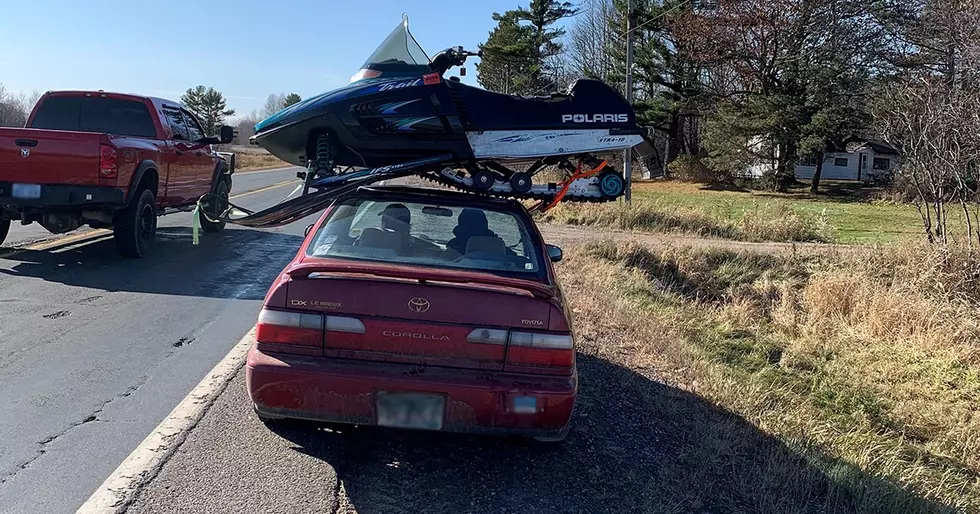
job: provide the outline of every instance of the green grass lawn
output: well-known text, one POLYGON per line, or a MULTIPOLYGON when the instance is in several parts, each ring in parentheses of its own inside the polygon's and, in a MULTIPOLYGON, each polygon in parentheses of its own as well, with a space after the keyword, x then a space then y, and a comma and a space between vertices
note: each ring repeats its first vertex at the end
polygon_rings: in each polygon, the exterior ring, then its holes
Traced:
POLYGON ((757 212, 762 218, 769 214, 776 216, 788 209, 804 217, 823 218, 836 230, 836 243, 888 243, 922 237, 922 223, 914 206, 870 200, 868 191, 847 183, 829 183, 825 185, 826 194, 811 196, 802 188, 785 193, 775 193, 748 190, 744 191, 712 190, 703 185, 677 182, 636 183, 633 188, 633 203, 650 203, 662 207, 676 207, 702 210, 713 218, 726 221, 741 219, 747 213, 757 212))

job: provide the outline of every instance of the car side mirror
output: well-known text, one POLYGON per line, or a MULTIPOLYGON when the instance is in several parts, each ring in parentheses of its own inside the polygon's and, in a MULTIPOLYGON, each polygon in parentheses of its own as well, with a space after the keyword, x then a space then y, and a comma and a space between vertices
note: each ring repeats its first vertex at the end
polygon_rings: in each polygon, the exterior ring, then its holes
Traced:
POLYGON ((219 130, 219 140, 220 144, 227 144, 232 142, 235 136, 235 128, 227 125, 222 125, 219 130))
POLYGON ((562 249, 556 246, 552 245, 546 245, 548 253, 549 258, 551 262, 556 263, 562 261, 563 257, 562 249))
POLYGON ((308 236, 312 229, 314 225, 312 224, 311 224, 307 226, 305 230, 304 236, 308 236))

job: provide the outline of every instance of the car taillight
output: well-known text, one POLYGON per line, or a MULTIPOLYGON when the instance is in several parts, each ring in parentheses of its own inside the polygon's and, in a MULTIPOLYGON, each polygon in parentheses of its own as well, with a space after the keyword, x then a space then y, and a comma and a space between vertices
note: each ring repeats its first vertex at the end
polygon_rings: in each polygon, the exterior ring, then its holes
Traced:
POLYGON ((102 144, 100 147, 100 177, 105 178, 114 178, 118 175, 117 154, 116 149, 111 146, 102 144))
POLYGON ((574 344, 571 334, 563 333, 549 333, 511 332, 505 364, 503 371, 554 374, 571 374, 575 360, 574 344))
POLYGON ((505 371, 554 374, 569 374, 574 364, 574 343, 572 335, 567 333, 524 332, 485 328, 480 328, 472 330, 466 339, 469 343, 508 345, 505 367, 505 371))
POLYGON ((324 327, 324 316, 317 314, 263 309, 259 315, 256 327, 256 340, 260 343, 284 345, 294 345, 320 348, 322 346, 324 327))

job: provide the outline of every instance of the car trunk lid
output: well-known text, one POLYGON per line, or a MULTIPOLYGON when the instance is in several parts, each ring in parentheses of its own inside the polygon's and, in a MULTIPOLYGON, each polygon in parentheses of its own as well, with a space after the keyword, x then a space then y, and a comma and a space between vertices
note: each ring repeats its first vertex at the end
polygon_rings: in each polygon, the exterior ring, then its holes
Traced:
POLYGON ((343 358, 479 369, 502 370, 506 354, 507 333, 511 328, 548 327, 552 307, 543 284, 520 280, 501 280, 476 274, 443 274, 441 270, 407 270, 389 266, 359 266, 356 272, 338 265, 318 263, 313 265, 300 265, 291 269, 286 300, 287 308, 324 312, 325 317, 324 355, 343 358), (350 319, 358 320, 364 329, 350 330, 350 319))

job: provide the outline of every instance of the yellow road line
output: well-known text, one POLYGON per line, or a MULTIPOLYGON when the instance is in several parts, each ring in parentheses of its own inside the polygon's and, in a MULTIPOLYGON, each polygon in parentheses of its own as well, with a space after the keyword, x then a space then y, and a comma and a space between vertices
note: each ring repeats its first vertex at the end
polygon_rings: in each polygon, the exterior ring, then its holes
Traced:
MULTIPOLYGON (((8 250, 0 250, 0 258, 8 258, 22 253, 28 251, 43 251, 69 245, 80 242, 85 242, 96 239, 102 236, 113 233, 107 229, 96 229, 88 232, 71 234, 42 241, 21 247, 15 247, 8 250)), ((229 199, 235 199, 267 191, 287 185, 295 184, 297 180, 288 180, 257 189, 230 196, 229 199)))
POLYGON ((290 180, 283 181, 272 185, 238 194, 236 195, 232 195, 228 198, 234 199, 266 191, 287 185, 296 184, 298 181, 298 179, 292 179, 290 180))

